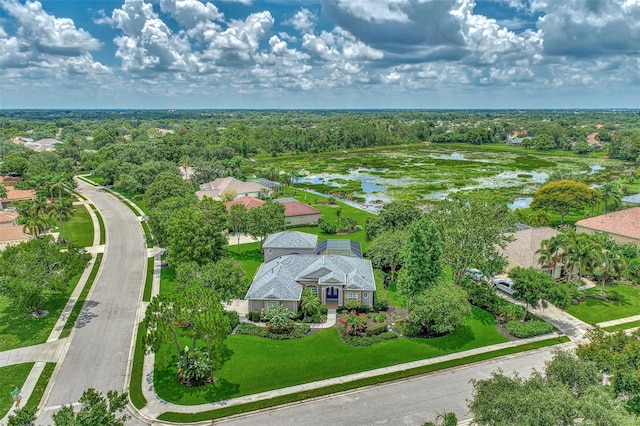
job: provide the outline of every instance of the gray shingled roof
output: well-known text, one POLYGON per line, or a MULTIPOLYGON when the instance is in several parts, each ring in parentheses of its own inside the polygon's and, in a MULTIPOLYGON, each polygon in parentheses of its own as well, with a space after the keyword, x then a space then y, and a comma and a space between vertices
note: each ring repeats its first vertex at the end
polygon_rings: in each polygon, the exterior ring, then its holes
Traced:
POLYGON ((371 261, 355 257, 318 255, 307 255, 294 254, 279 257, 261 265, 256 274, 253 282, 244 299, 300 300, 302 286, 298 281, 317 281, 321 284, 335 283, 339 285, 343 285, 348 289, 375 291, 375 284, 371 261))
POLYGON ((263 248, 294 248, 315 249, 317 241, 317 235, 294 231, 285 231, 273 234, 272 234, 267 237, 263 245, 263 248))

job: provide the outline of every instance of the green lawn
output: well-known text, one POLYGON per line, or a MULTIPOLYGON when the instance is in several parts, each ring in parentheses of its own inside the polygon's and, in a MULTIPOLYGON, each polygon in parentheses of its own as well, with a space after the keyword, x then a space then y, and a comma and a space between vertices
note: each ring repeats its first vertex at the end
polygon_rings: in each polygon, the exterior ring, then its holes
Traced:
POLYGON ((23 404, 23 406, 36 409, 40 404, 45 391, 48 384, 50 380, 56 365, 56 363, 48 362, 45 366, 40 376, 37 381, 33 391, 30 396, 26 404, 23 404))
POLYGON ((194 389, 184 387, 176 381, 175 357, 172 346, 167 346, 157 354, 154 381, 156 391, 161 398, 184 405, 192 405, 231 398, 309 382, 452 353, 507 341, 496 329, 493 318, 490 314, 474 307, 472 314, 463 326, 450 335, 431 339, 396 339, 365 347, 352 347, 341 342, 334 327, 302 339, 279 341, 243 335, 231 335, 227 338, 228 360, 216 374, 219 379, 216 384, 194 389))
POLYGON ((620 324, 603 328, 605 331, 610 332, 615 332, 623 330, 627 330, 632 328, 636 328, 640 327, 640 320, 636 321, 633 321, 620 324))
POLYGON ((35 363, 24 363, 0 368, 0 418, 4 417, 9 410, 12 404, 14 403, 10 394, 14 387, 22 388, 22 387, 34 364, 35 363))
POLYGON ((0 296, 0 351, 2 351, 44 343, 48 337, 59 316, 67 302, 71 293, 77 284, 80 277, 79 274, 70 281, 68 289, 64 292, 56 295, 48 302, 45 304, 44 309, 48 310, 49 314, 42 318, 32 318, 28 317, 28 312, 18 310, 12 307, 9 298, 5 296, 0 296))
POLYGON ((606 286, 606 291, 616 291, 620 296, 620 301, 617 302, 607 301, 600 297, 600 286, 585 291, 585 295, 590 297, 578 305, 571 305, 567 308, 567 312, 587 323, 594 324, 611 320, 637 315, 640 313, 640 287, 636 287, 625 285, 610 285, 606 286))
POLYGON ((160 287, 160 291, 159 289, 160 294, 170 294, 174 292, 178 284, 176 280, 174 268, 167 266, 161 268, 160 287))
POLYGON ((76 246, 81 247, 88 247, 93 245, 93 238, 94 232, 91 218, 85 206, 79 205, 74 207, 74 213, 72 217, 69 221, 64 223, 64 238, 76 246))

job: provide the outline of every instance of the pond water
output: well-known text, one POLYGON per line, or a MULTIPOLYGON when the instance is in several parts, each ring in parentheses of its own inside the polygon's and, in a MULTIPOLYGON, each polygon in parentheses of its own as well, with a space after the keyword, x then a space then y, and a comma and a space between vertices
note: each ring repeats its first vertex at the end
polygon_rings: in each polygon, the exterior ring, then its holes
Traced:
POLYGON ((447 160, 467 161, 471 161, 484 163, 488 163, 492 160, 486 159, 477 159, 467 158, 464 153, 454 152, 450 154, 429 154, 429 157, 436 159, 447 160))
POLYGON ((532 197, 519 197, 511 203, 507 204, 509 208, 513 210, 517 209, 521 209, 528 208, 530 205, 532 201, 532 197))

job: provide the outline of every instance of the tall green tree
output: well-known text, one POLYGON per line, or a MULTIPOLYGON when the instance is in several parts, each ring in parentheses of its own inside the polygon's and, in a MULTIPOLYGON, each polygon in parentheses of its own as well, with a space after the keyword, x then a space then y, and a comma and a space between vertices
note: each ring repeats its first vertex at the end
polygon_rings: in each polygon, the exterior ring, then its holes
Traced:
POLYGON ((144 198, 145 201, 150 208, 157 206, 162 201, 173 197, 184 198, 195 198, 195 189, 190 181, 184 180, 177 171, 175 173, 169 172, 165 172, 158 175, 150 185, 146 188, 144 198))
POLYGON ((596 189, 600 194, 600 198, 603 203, 603 213, 606 214, 610 199, 613 201, 613 206, 619 205, 622 198, 624 196, 620 187, 616 182, 605 182, 596 189))
POLYGON ((425 290, 435 285, 442 272, 442 243, 436 225, 427 217, 422 217, 421 219, 411 224, 406 232, 407 238, 402 250, 402 256, 404 263, 397 285, 399 292, 408 299, 410 308, 413 299, 425 290))
POLYGON ((82 272, 90 259, 90 255, 78 248, 70 247, 65 251, 61 251, 53 245, 51 236, 44 238, 31 240, 15 246, 7 247, 0 255, 0 293, 7 295, 18 308, 30 312, 34 312, 37 316, 41 316, 48 301, 55 295, 67 289, 68 284, 72 278, 82 272))
POLYGON ((53 414, 54 426, 84 426, 89 425, 112 426, 124 426, 130 417, 125 412, 128 401, 128 397, 126 393, 120 393, 114 390, 108 391, 106 397, 94 389, 90 388, 84 392, 79 401, 81 405, 79 410, 75 411, 72 405, 64 406, 53 414))
POLYGON ((491 276, 503 270, 506 265, 506 261, 499 251, 498 247, 504 249, 508 242, 512 241, 511 233, 515 230, 515 218, 506 204, 499 201, 486 201, 475 198, 450 200, 441 202, 429 213, 429 217, 436 223, 443 245, 443 252, 447 254, 443 258, 444 263, 451 268, 457 286, 468 268, 476 268, 480 270, 487 276, 491 276))
POLYGON ((282 231, 284 231, 286 225, 285 210, 285 205, 268 199, 263 205, 250 209, 247 213, 247 232, 251 235, 259 239, 261 246, 268 235, 282 231))
POLYGON ((181 209, 174 214, 169 223, 168 230, 168 237, 170 262, 179 263, 193 261, 200 264, 214 262, 222 256, 227 241, 223 234, 227 223, 227 214, 224 205, 220 202, 206 197, 194 206, 181 209))
POLYGON ((365 224, 365 232, 367 241, 370 241, 383 232, 391 230, 404 230, 413 222, 419 219, 423 213, 414 203, 403 201, 394 201, 384 205, 380 210, 377 216, 367 218, 365 224))
POLYGON ((514 298, 525 303, 525 309, 524 316, 526 319, 526 309, 530 306, 534 309, 547 306, 546 298, 555 282, 549 274, 531 267, 527 268, 517 267, 509 271, 509 276, 513 281, 514 298))
POLYGON ((181 209, 190 207, 195 205, 198 201, 196 197, 181 198, 179 197, 173 197, 162 201, 148 212, 148 223, 156 246, 161 247, 168 247, 169 243, 169 233, 168 229, 172 219, 176 212, 181 209))
POLYGON ((561 215, 561 223, 564 223, 565 216, 573 210, 578 210, 590 205, 593 205, 598 198, 598 192, 584 183, 569 180, 551 181, 544 185, 536 191, 530 206, 533 210, 542 209, 547 209, 561 215))
POLYGON ((230 209, 228 219, 228 228, 230 233, 235 234, 237 241, 237 253, 240 254, 240 238, 241 234, 245 233, 247 229, 247 212, 246 207, 242 204, 233 204, 230 209))
POLYGON ((220 300, 227 302, 244 296, 248 288, 248 283, 241 264, 233 259, 224 257, 215 262, 208 262, 201 266, 194 262, 179 263, 176 269, 176 281, 179 283, 178 290, 186 289, 193 286, 199 286, 212 289, 215 291, 220 300))
POLYGON ((371 261, 374 267, 381 269, 388 268, 391 272, 391 280, 395 282, 395 276, 396 270, 403 264, 403 248, 407 237, 406 231, 396 230, 388 230, 378 235, 371 243, 367 251, 367 256, 371 261))
POLYGON ((56 198, 51 204, 49 208, 50 210, 51 216, 55 217, 58 221, 59 231, 58 242, 60 243, 64 242, 64 222, 68 220, 72 215, 74 210, 70 199, 60 198, 56 198))
POLYGON ((418 326, 423 331, 419 334, 436 335, 440 335, 453 332, 463 323, 471 311, 471 307, 467 299, 467 294, 464 289, 451 283, 445 282, 441 282, 427 289, 416 298, 408 317, 409 322, 415 326, 418 326))

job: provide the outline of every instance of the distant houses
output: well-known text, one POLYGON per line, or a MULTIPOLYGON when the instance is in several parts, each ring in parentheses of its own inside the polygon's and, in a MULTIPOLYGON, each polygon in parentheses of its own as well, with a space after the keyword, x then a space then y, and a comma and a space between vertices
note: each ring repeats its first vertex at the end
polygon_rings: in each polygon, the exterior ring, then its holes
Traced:
POLYGON ((232 177, 217 178, 213 181, 200 185, 200 190, 195 193, 201 199, 206 196, 215 199, 220 199, 222 194, 226 191, 232 191, 236 194, 235 199, 236 199, 248 196, 257 198, 262 194, 271 194, 269 188, 254 182, 244 182, 232 177))
MULTIPOLYGON (((321 212, 318 210, 304 203, 298 201, 292 198, 284 198, 273 200, 284 205, 285 207, 285 218, 287 226, 300 225, 313 225, 318 224, 321 217, 321 212)), ((226 204, 227 210, 230 210, 232 205, 239 204, 244 205, 246 209, 249 209, 260 206, 264 203, 264 201, 250 196, 245 196, 228 202, 226 204)))
POLYGON ((31 189, 26 190, 16 189, 15 185, 18 181, 18 179, 13 177, 5 176, 0 176, 0 183, 6 188, 7 196, 0 199, 0 209, 7 209, 13 202, 33 200, 36 195, 35 191, 31 189))

